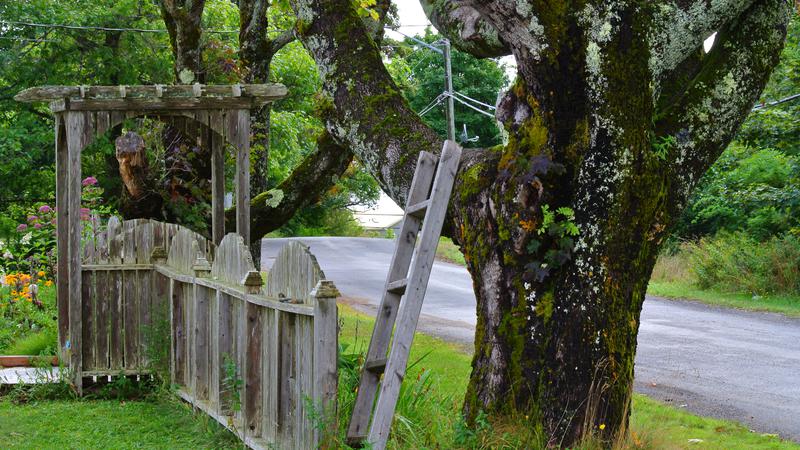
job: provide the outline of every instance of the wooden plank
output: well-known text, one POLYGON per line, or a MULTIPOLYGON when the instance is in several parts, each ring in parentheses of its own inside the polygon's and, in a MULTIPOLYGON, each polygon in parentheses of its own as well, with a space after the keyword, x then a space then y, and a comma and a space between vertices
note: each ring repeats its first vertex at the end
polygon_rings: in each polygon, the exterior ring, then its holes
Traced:
POLYGON ((256 270, 252 257, 246 245, 246 241, 240 236, 234 233, 230 233, 224 237, 216 251, 215 259, 212 265, 211 275, 214 280, 218 280, 225 283, 241 286, 243 280, 248 273, 256 270))
POLYGON ((212 405, 215 412, 219 413, 220 409, 220 392, 221 368, 219 356, 220 352, 219 340, 220 332, 220 298, 222 294, 219 290, 211 290, 209 314, 209 393, 209 403, 212 405))
POLYGON ((263 406, 262 391, 262 359, 263 315, 263 308, 249 303, 246 306, 246 339, 244 375, 245 402, 243 406, 244 410, 244 422, 246 429, 246 435, 257 437, 262 435, 262 410, 263 406))
POLYGON ((398 312, 398 319, 392 343, 392 347, 377 402, 368 438, 368 442, 377 450, 382 450, 386 446, 402 381, 404 377, 412 343, 439 240, 460 158, 461 148, 452 141, 446 141, 439 163, 435 180, 431 194, 431 203, 423 226, 421 239, 412 265, 407 292, 398 312))
POLYGON ((109 276, 107 272, 103 271, 95 272, 96 298, 95 309, 96 313, 95 318, 95 328, 96 330, 94 343, 95 347, 95 353, 94 368, 97 370, 107 370, 109 367, 109 300, 109 276))
MULTIPOLYGON (((152 294, 152 279, 151 270, 139 270, 128 275, 135 275, 134 282, 137 288, 136 301, 136 321, 138 333, 136 337, 137 347, 137 359, 135 367, 143 369, 147 366, 148 339, 151 326, 152 294)), ((153 226, 150 220, 144 219, 139 219, 134 223, 135 247, 134 255, 136 263, 142 265, 149 264, 154 246, 154 237, 153 226)))
POLYGON ((290 315, 282 315, 280 323, 279 350, 279 359, 280 363, 278 377, 279 384, 278 401, 279 439, 284 442, 293 442, 296 429, 296 421, 298 394, 296 381, 297 369, 295 348, 296 330, 296 316, 290 315))
MULTIPOLYGON (((122 300, 124 331, 124 369, 137 369, 140 363, 139 356, 140 341, 139 320, 139 297, 137 277, 137 272, 123 272, 121 296, 122 300)), ((137 264, 136 248, 137 244, 136 237, 137 223, 131 220, 123 222, 123 263, 128 264, 137 264)))
POLYGON ((82 273, 82 340, 83 344, 82 349, 83 352, 82 357, 83 370, 90 370, 94 368, 95 358, 94 354, 95 348, 94 341, 94 324, 97 313, 95 305, 96 299, 94 273, 93 271, 84 270, 82 273))
MULTIPOLYGON (((211 165, 212 214, 212 241, 219 246, 225 234, 225 212, 224 208, 225 186, 225 153, 224 138, 215 132, 211 132, 211 152, 212 156, 211 165)), ((222 126, 222 117, 220 113, 216 112, 211 114, 210 121, 212 122, 211 126, 220 129, 222 126)))
POLYGON ((110 327, 110 334, 109 345, 110 361, 109 368, 115 370, 124 369, 124 326, 122 294, 123 288, 123 273, 119 271, 110 271, 108 274, 108 292, 110 327))
POLYGON ((209 368, 210 324, 209 320, 210 306, 210 301, 212 293, 210 289, 194 284, 194 308, 195 314, 193 322, 194 334, 193 340, 194 344, 194 360, 195 394, 196 398, 200 400, 205 400, 209 399, 209 383, 210 379, 209 368))
MULTIPOLYGON (((299 391, 297 422, 297 448, 317 448, 315 425, 311 418, 312 410, 309 410, 309 401, 313 402, 315 397, 314 388, 315 377, 313 360, 315 347, 314 332, 314 318, 302 316, 296 316, 301 332, 297 343, 298 379, 297 383, 299 391)), ((316 418, 316 420, 324 420, 325 416, 316 418)))
POLYGON ((98 111, 96 117, 96 132, 98 137, 102 137, 110 128, 110 116, 108 111, 98 111))
POLYGON ((278 390, 279 386, 278 371, 280 359, 279 341, 280 331, 279 324, 281 312, 276 310, 265 309, 265 320, 263 328, 262 364, 262 413, 263 417, 262 430, 262 437, 271 442, 276 442, 278 438, 278 390))
POLYGON ((217 296, 219 302, 218 315, 219 328, 218 337, 218 351, 215 363, 219 368, 219 413, 227 416, 233 414, 232 401, 232 392, 226 381, 225 363, 227 359, 233 358, 234 345, 233 338, 232 308, 230 296, 219 292, 217 296))
POLYGON ((64 122, 64 114, 57 114, 55 119, 56 175, 56 218, 57 254, 56 277, 57 291, 56 296, 58 316, 59 355, 62 361, 67 361, 67 343, 69 339, 69 287, 68 264, 69 260, 68 183, 67 177, 68 171, 68 152, 66 138, 66 126, 64 122))
POLYGON ((82 393, 82 352, 81 263, 81 244, 82 224, 80 219, 81 197, 81 151, 88 143, 93 132, 84 113, 70 112, 66 114, 67 142, 67 172, 66 185, 68 193, 68 199, 66 204, 68 228, 67 239, 69 247, 69 256, 67 270, 69 281, 69 333, 71 353, 70 366, 73 372, 73 383, 78 393, 82 393))
MULTIPOLYGON (((420 225, 420 218, 406 215, 403 220, 384 289, 384 294, 380 304, 368 350, 366 360, 369 361, 386 358, 400 301, 401 295, 390 290, 392 283, 406 278, 413 254, 420 225)), ((359 442, 367 436, 373 406, 381 374, 369 371, 363 371, 347 435, 351 443, 359 442)), ((407 204, 412 205, 427 200, 438 159, 428 152, 420 152, 417 164, 407 200, 407 204)))
MULTIPOLYGON (((119 98, 150 100, 176 98, 189 98, 196 95, 196 85, 138 85, 124 86, 124 91, 119 85, 111 86, 41 86, 28 88, 18 93, 13 99, 22 102, 39 102, 63 99, 121 99, 119 98)), ((288 92, 285 85, 274 83, 264 83, 262 84, 247 84, 239 85, 238 93, 234 92, 231 85, 199 85, 201 97, 209 98, 229 98, 250 97, 265 100, 275 100, 285 97, 288 92)))
POLYGON ((184 297, 185 283, 172 281, 172 335, 173 375, 173 382, 179 385, 186 386, 185 368, 186 366, 186 338, 184 313, 184 297))
POLYGON ((321 415, 325 435, 321 435, 320 430, 315 428, 313 432, 314 436, 313 446, 315 447, 335 435, 338 428, 336 421, 337 413, 338 379, 338 315, 336 303, 336 299, 340 294, 332 282, 324 280, 318 283, 311 295, 314 300, 313 335, 313 397, 315 407, 321 415))
POLYGON ((230 110, 227 115, 228 125, 228 141, 232 143, 236 150, 236 171, 235 180, 236 202, 236 232, 244 239, 245 243, 250 244, 250 113, 247 109, 230 110))

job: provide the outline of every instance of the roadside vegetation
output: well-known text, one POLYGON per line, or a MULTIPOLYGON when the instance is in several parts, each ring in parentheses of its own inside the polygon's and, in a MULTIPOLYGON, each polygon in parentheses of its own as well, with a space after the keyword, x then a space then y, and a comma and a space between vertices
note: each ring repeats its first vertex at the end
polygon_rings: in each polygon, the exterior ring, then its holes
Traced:
MULTIPOLYGON (((463 348, 428 335, 417 333, 409 361, 409 367, 398 404, 390 447, 395 449, 416 448, 508 449, 529 448, 543 448, 542 442, 528 427, 518 426, 527 419, 521 416, 513 423, 494 423, 479 415, 474 427, 467 424, 461 418, 460 410, 471 368, 471 356, 463 348)), ((700 417, 634 393, 629 438, 614 447, 621 449, 674 449, 693 448, 716 449, 800 449, 800 445, 785 441, 774 435, 752 432, 744 426, 728 421, 700 417)), ((340 345, 343 351, 340 357, 339 434, 336 446, 342 446, 359 379, 359 365, 362 361, 373 326, 373 319, 344 306, 339 306, 341 325, 340 345)), ((590 438, 579 449, 602 448, 590 438)))
MULTIPOLYGON (((168 385, 157 382, 134 383, 124 378, 93 391, 85 398, 77 399, 66 384, 8 389, 0 394, 0 438, 3 448, 241 448, 241 443, 230 433, 204 414, 193 412, 190 406, 170 394, 168 385)), ((389 449, 418 448, 495 449, 544 448, 536 433, 518 425, 527 419, 521 416, 513 423, 496 423, 480 414, 474 425, 469 425, 461 419, 460 409, 469 376, 471 357, 464 349, 431 336, 418 333, 413 344, 408 372, 402 388, 389 449)), ((748 431, 747 427, 728 421, 700 417, 634 393, 629 436, 614 447, 618 449, 800 449, 800 445, 781 440, 778 436, 748 431)), ((329 443, 335 448, 346 448, 344 437, 359 380, 361 365, 373 324, 372 319, 345 306, 340 306, 340 375, 338 433, 329 443)), ((590 437, 578 449, 600 449, 600 445, 590 437)))

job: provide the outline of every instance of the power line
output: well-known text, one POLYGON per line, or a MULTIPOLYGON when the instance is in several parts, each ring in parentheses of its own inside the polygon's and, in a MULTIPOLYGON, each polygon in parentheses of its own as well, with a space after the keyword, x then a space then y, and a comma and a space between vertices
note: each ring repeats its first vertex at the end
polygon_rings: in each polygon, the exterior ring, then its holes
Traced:
POLYGON ((755 106, 751 111, 758 111, 784 103, 800 98, 800 93, 798 93, 773 102, 765 103, 755 106))
POLYGON ((488 108, 492 110, 496 110, 496 107, 480 101, 470 97, 464 94, 454 90, 454 94, 458 95, 467 100, 471 101, 480 105, 488 108))
MULTIPOLYGON (((58 29, 81 30, 97 31, 118 32, 158 33, 168 33, 168 30, 164 29, 125 28, 117 27, 88 26, 61 24, 46 24, 30 22, 14 21, 0 20, 0 24, 4 24, 8 25, 58 29)), ((204 33, 223 34, 238 34, 240 30, 213 29, 203 30, 204 33)), ((283 32, 288 30, 272 30, 269 32, 283 32)))
POLYGON ((454 95, 447 95, 450 97, 468 107, 480 113, 490 117, 495 118, 495 115, 489 112, 487 112, 476 107, 469 103, 454 95))

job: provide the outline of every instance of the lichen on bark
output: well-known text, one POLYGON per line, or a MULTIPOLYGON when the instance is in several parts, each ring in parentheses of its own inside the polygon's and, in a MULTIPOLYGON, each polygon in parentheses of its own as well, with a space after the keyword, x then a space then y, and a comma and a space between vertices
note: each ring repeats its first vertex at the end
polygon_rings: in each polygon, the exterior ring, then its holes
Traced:
MULTIPOLYGON (((694 183, 726 145, 760 93, 780 51, 790 8, 781 0, 757 0, 726 9, 726 0, 716 0, 704 15, 692 0, 645 2, 606 1, 554 2, 523 0, 515 2, 473 2, 465 0, 425 1, 436 25, 456 43, 468 36, 476 56, 509 50, 517 59, 519 78, 498 104, 497 116, 510 135, 507 147, 465 150, 445 229, 463 250, 478 303, 473 369, 464 403, 464 412, 470 420, 480 412, 527 418, 527 424, 551 446, 569 446, 592 434, 610 444, 627 426, 640 312, 649 276, 662 243, 694 183), (707 57, 699 56, 699 48, 709 27, 720 30, 718 43, 707 57), (564 227, 552 226, 554 210, 577 231, 577 236, 563 234, 564 227), (671 28, 666 25, 680 19, 682 25, 671 28), (654 57, 665 63, 654 67, 654 57)), ((379 50, 347 0, 293 0, 293 6, 304 22, 299 36, 319 64, 327 104, 325 125, 334 140, 352 149, 389 195, 403 205, 419 150, 438 151, 441 143, 410 109, 382 65, 379 50)))

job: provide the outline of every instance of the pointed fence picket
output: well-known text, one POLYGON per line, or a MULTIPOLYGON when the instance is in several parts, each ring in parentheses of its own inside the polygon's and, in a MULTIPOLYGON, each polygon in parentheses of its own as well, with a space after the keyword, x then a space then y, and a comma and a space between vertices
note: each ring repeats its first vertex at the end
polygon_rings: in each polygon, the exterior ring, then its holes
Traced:
POLYGON ((292 242, 282 249, 264 285, 261 273, 257 271, 243 238, 233 233, 224 237, 218 247, 198 234, 177 225, 139 219, 121 222, 111 217, 104 230, 85 240, 82 265, 81 366, 77 369, 87 385, 92 377, 146 375, 153 369, 153 334, 161 321, 169 321, 169 374, 181 397, 236 433, 251 448, 305 449, 318 447, 325 438, 319 430, 335 426, 337 379, 337 289, 327 280, 312 254, 300 243, 292 242))

